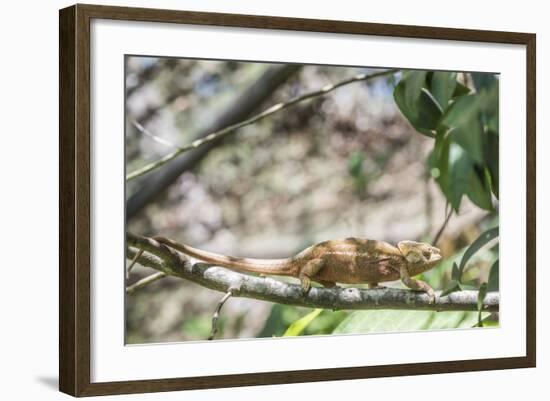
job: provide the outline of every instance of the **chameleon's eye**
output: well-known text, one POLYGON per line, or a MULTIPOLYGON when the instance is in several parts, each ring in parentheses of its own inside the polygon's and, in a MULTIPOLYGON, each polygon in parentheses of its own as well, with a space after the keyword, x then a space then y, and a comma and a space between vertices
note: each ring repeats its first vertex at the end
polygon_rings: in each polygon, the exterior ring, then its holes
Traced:
POLYGON ((427 250, 423 251, 422 253, 425 259, 429 260, 431 257, 431 252, 427 250))

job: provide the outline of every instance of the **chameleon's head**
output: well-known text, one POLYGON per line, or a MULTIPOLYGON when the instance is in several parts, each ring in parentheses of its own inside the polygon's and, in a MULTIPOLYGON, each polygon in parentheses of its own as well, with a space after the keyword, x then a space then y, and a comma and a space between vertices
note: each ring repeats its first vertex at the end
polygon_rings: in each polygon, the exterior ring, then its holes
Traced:
POLYGON ((441 254, 439 249, 429 244, 412 241, 402 241, 397 244, 398 248, 411 267, 415 270, 414 274, 418 274, 430 269, 436 265, 442 258, 441 254))

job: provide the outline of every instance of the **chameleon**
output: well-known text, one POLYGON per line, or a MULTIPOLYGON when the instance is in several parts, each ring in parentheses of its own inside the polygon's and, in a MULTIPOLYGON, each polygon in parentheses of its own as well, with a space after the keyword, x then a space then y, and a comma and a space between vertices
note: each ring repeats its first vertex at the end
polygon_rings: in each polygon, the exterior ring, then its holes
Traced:
POLYGON ((312 280, 328 288, 336 287, 336 283, 349 284, 368 284, 368 288, 380 288, 379 283, 383 282, 401 280, 404 285, 413 290, 426 292, 433 303, 435 296, 433 288, 423 281, 411 278, 434 267, 442 258, 440 250, 430 244, 406 240, 393 245, 388 242, 357 238, 348 238, 341 240, 329 240, 311 246, 291 257, 279 259, 255 259, 227 256, 198 249, 163 237, 155 236, 156 241, 196 259, 241 272, 249 272, 264 275, 288 276, 298 278, 304 293, 309 292, 312 280))

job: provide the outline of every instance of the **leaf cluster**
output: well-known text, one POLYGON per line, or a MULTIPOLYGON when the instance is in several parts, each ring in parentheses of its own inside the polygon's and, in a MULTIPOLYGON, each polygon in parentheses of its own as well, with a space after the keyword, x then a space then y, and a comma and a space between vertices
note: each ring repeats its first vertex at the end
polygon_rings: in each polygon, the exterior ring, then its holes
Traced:
POLYGON ((394 90, 394 99, 401 112, 414 128, 420 133, 435 139, 434 147, 428 159, 430 172, 454 210, 458 211, 464 194, 480 208, 491 211, 494 207, 492 197, 498 198, 499 128, 499 82, 497 76, 487 73, 471 73, 462 75, 471 78, 474 89, 470 88, 459 81, 459 74, 455 72, 434 71, 406 71, 394 90))

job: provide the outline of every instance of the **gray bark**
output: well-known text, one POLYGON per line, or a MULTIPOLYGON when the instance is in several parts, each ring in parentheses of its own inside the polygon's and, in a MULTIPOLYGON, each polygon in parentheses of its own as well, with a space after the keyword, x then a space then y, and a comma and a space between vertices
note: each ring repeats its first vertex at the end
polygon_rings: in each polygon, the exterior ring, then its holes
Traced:
MULTIPOLYGON (((231 291, 233 296, 250 298, 289 305, 338 310, 342 309, 353 310, 386 309, 454 311, 477 311, 478 291, 460 291, 441 298, 437 292, 435 303, 430 303, 426 294, 410 290, 390 288, 372 289, 346 288, 312 288, 307 294, 303 294, 301 286, 266 277, 260 277, 243 274, 220 267, 200 263, 192 264, 187 257, 153 240, 127 233, 128 257, 132 258, 139 249, 144 249, 144 254, 137 260, 141 264, 169 275, 182 278, 191 281, 207 288, 225 293, 231 291)), ((499 292, 488 292, 483 303, 482 311, 495 312, 499 311, 499 292)))

